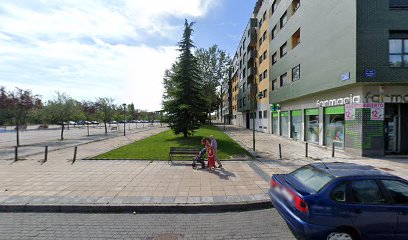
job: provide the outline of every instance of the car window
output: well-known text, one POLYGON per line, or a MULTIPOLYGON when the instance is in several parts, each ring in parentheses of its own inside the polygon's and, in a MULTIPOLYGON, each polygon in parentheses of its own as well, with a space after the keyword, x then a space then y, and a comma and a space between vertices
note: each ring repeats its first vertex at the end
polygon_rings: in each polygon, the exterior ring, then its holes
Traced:
POLYGON ((375 204, 383 203, 386 201, 377 184, 374 180, 357 180, 352 182, 351 186, 352 194, 352 200, 354 203, 375 204))
POLYGON ((322 171, 311 166, 305 166, 289 174, 293 176, 293 177, 305 186, 317 192, 324 186, 334 178, 334 177, 322 171))
POLYGON ((389 180, 382 180, 383 183, 387 190, 390 192, 395 203, 400 204, 408 204, 408 184, 399 181, 389 180))
POLYGON ((346 202, 346 183, 341 183, 343 184, 339 184, 332 192, 331 195, 331 199, 337 202, 346 202))

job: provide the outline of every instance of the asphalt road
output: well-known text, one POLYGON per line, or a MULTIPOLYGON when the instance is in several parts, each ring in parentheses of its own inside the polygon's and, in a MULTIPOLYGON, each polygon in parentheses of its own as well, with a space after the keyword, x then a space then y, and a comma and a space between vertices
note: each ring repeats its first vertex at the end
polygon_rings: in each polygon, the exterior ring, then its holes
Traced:
POLYGON ((0 239, 71 239, 135 239, 168 240, 193 239, 281 239, 295 239, 284 221, 275 209, 253 211, 210 214, 90 214, 35 213, 0 213, 0 239))

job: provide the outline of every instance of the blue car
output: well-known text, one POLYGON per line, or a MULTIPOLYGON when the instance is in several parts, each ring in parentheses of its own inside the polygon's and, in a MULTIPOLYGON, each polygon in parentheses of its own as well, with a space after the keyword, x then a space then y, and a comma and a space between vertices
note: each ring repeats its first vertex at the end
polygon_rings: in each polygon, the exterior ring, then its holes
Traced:
POLYGON ((371 239, 408 239, 408 181, 376 169, 370 166, 365 166, 349 163, 317 163, 304 166, 288 174, 276 174, 271 177, 271 186, 268 192, 272 202, 276 209, 285 220, 290 228, 297 236, 308 239, 340 240, 371 239))

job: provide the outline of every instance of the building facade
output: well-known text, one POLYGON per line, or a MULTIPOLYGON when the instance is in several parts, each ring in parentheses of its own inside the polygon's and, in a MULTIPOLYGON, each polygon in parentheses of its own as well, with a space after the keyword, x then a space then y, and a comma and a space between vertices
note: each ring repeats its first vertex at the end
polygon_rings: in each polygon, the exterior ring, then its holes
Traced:
POLYGON ((314 1, 282 0, 277 2, 271 10, 270 30, 272 39, 269 50, 272 54, 270 75, 271 83, 270 104, 274 106, 279 105, 278 110, 272 113, 272 132, 277 135, 330 147, 334 146, 366 156, 382 156, 388 154, 408 154, 408 127, 403 123, 408 123, 408 44, 408 16, 405 1, 382 0, 362 1, 347 0, 341 1, 314 1))
POLYGON ((247 49, 247 54, 251 51, 256 51, 256 58, 252 63, 246 54, 246 70, 242 75, 241 54, 236 54, 236 59, 240 66, 238 90, 232 94, 238 96, 236 113, 242 113, 242 122, 236 121, 231 123, 252 129, 252 123, 248 121, 249 113, 256 109, 257 113, 254 117, 257 131, 262 131, 297 140, 329 147, 333 146, 365 156, 381 156, 389 154, 408 154, 408 1, 392 0, 376 0, 364 1, 346 0, 338 1, 316 0, 312 1, 296 0, 261 0, 256 3, 254 12, 243 36, 247 36, 248 29, 255 29, 257 40, 256 46, 241 41, 239 48, 247 49), (257 71, 255 82, 249 76, 253 66, 257 71), (248 107, 251 99, 255 99, 252 106, 248 107), (244 84, 251 89, 244 89, 244 84))

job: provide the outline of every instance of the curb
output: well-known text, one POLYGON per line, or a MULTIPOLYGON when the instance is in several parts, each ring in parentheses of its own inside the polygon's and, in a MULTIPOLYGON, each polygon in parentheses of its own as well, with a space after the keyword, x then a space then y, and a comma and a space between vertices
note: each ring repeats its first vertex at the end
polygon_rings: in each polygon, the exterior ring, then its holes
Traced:
POLYGON ((270 201, 257 201, 257 202, 230 204, 222 204, 204 205, 200 204, 192 205, 0 205, 0 212, 16 212, 53 213, 146 213, 144 214, 151 213, 218 213, 227 212, 248 211, 268 209, 273 207, 270 201))

